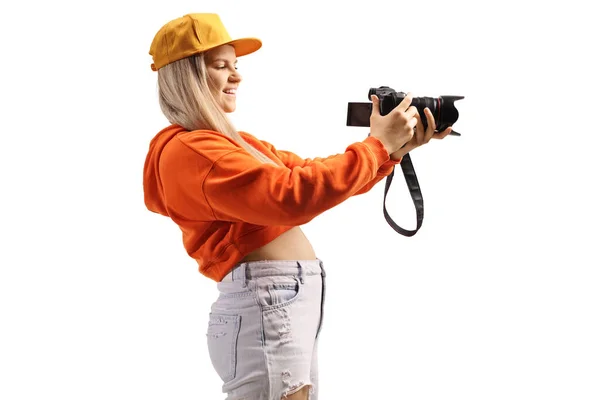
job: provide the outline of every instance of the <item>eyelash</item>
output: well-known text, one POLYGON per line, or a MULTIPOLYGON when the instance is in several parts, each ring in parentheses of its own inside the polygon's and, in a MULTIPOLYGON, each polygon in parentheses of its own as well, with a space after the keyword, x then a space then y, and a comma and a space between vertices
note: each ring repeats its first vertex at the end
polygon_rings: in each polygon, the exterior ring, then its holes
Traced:
MULTIPOLYGON (((216 68, 220 70, 222 69, 224 69, 227 67, 225 66, 220 66, 216 68)), ((233 67, 237 70, 238 70, 238 67, 236 66, 233 67)))

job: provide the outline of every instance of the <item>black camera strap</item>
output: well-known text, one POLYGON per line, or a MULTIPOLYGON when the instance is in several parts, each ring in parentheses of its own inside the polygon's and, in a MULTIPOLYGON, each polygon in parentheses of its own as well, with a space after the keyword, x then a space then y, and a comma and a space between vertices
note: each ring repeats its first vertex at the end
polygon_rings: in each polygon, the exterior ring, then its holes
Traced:
POLYGON ((395 231, 405 236, 414 236, 420 228, 422 224, 424 213, 423 199, 420 188, 413 165, 410 158, 409 154, 405 154, 400 164, 402 168, 409 191, 416 209, 417 221, 417 227, 413 230, 406 230, 397 225, 390 217, 386 209, 386 200, 388 191, 395 172, 395 166, 391 174, 387 177, 384 195, 384 205, 383 210, 385 218, 395 231))

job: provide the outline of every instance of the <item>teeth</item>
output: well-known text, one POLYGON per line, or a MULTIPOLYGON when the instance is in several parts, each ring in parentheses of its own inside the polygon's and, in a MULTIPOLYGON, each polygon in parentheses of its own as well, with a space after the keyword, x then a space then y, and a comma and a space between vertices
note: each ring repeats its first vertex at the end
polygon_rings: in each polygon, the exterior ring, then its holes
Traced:
POLYGON ((230 90, 226 90, 223 92, 230 94, 234 94, 236 93, 236 89, 228 89, 230 90))

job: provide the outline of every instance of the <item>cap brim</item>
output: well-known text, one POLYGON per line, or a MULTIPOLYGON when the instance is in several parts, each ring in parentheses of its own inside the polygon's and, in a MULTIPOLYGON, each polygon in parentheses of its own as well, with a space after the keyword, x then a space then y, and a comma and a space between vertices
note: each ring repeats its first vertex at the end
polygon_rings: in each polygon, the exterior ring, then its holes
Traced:
POLYGON ((227 43, 233 46, 235 50, 237 58, 239 57, 250 54, 258 50, 262 47, 262 41, 256 38, 240 38, 242 39, 237 39, 227 43))

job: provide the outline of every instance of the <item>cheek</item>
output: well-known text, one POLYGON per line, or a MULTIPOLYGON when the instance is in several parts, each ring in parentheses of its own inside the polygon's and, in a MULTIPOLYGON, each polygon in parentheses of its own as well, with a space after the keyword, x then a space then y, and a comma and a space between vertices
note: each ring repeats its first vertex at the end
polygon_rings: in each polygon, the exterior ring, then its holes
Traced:
POLYGON ((218 84, 221 89, 222 90, 227 83, 228 79, 228 73, 226 72, 221 72, 218 77, 217 80, 217 82, 218 84))
POLYGON ((211 88, 215 91, 222 91, 223 88, 227 81, 227 77, 222 71, 214 70, 210 70, 209 72, 210 80, 210 84, 211 88))

